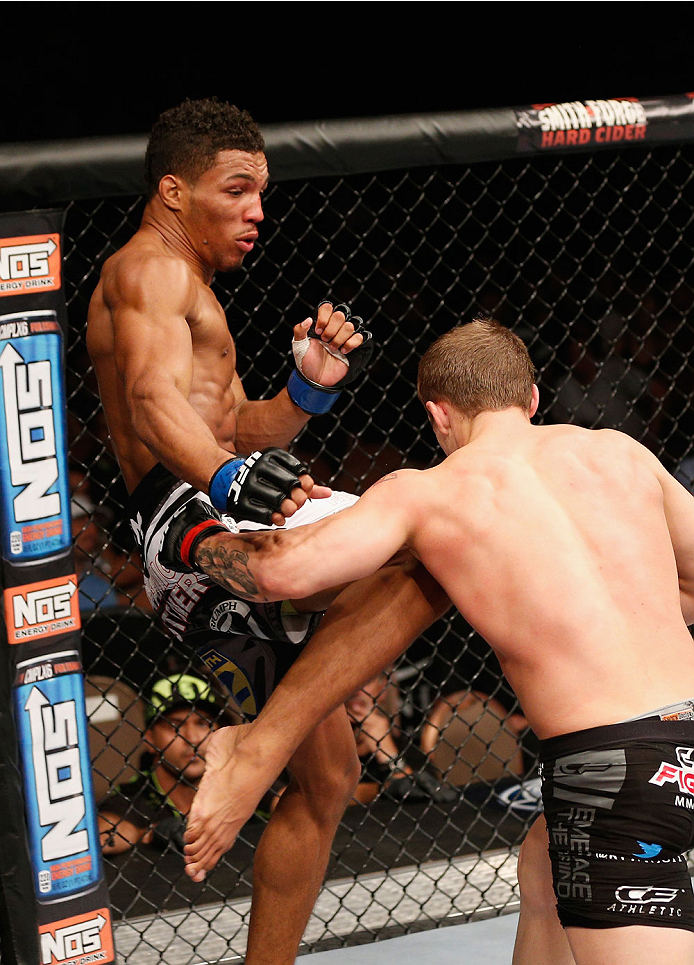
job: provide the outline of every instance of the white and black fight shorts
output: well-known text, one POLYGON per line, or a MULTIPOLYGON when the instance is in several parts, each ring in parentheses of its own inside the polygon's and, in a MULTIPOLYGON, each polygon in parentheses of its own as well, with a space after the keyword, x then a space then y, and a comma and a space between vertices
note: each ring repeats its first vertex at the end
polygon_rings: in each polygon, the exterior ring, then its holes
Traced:
MULTIPOLYGON (((254 603, 236 598, 202 572, 179 573, 166 568, 159 560, 159 551, 171 517, 190 497, 193 487, 177 478, 161 464, 157 464, 138 485, 129 499, 127 510, 143 561, 146 593, 153 608, 172 635, 193 649, 231 694, 244 716, 252 720, 258 715, 278 682, 293 662, 320 622, 323 613, 298 613, 289 602, 254 603)), ((343 492, 333 492, 329 498, 308 501, 280 528, 289 529, 322 519, 354 504, 359 497, 343 492)), ((232 532, 273 529, 279 528, 250 522, 235 523, 230 518, 222 517, 232 532)), ((206 494, 198 492, 196 497, 209 505, 210 501, 206 494)))

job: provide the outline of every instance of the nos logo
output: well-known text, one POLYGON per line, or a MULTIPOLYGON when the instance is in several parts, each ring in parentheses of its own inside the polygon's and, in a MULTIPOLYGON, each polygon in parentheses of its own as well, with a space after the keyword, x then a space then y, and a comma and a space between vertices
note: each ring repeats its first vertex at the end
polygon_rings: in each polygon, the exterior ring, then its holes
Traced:
POLYGON ((47 276, 50 270, 49 265, 50 256, 57 250, 57 245, 50 236, 44 241, 36 243, 28 243, 28 241, 15 245, 7 245, 0 247, 0 279, 5 281, 40 276, 47 276))
POLYGON ((23 490, 13 498, 14 517, 17 523, 42 519, 59 514, 61 510, 60 493, 47 491, 57 482, 59 475, 54 418, 51 361, 47 359, 26 362, 12 344, 7 344, 0 356, 0 369, 2 373, 7 442, 11 485, 23 490))
POLYGON ((113 958, 113 945, 110 922, 110 912, 106 907, 92 912, 40 927, 41 943, 41 965, 67 965, 72 962, 76 965, 98 962, 111 962, 113 958))
POLYGON ((48 829, 41 839, 41 859, 48 863, 86 851, 90 845, 87 829, 76 829, 85 816, 86 809, 78 743, 78 731, 75 700, 66 700, 52 705, 38 686, 33 686, 23 709, 28 712, 39 827, 48 829))
POLYGON ((10 467, 11 485, 24 488, 14 499, 14 518, 19 523, 60 514, 60 493, 47 493, 58 479, 58 461, 56 456, 55 427, 53 419, 53 394, 51 378, 51 362, 47 359, 26 363, 15 347, 9 343, 0 356, 7 431, 7 445, 10 467))
POLYGON ((22 491, 13 500, 15 520, 19 523, 58 515, 60 511, 60 494, 47 492, 58 481, 58 462, 56 454, 55 429, 53 418, 53 394, 51 378, 51 362, 47 359, 26 363, 15 347, 9 343, 0 355, 7 434, 7 445, 10 467, 10 480, 13 486, 22 487, 22 491))

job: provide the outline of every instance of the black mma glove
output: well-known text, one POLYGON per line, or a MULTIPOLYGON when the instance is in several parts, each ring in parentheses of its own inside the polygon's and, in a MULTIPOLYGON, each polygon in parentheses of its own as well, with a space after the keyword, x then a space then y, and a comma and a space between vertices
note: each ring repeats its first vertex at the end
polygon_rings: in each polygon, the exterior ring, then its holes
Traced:
POLYGON ((209 493, 213 506, 237 520, 246 520, 271 525, 273 512, 279 512, 283 499, 290 498, 292 490, 300 487, 299 476, 308 472, 308 466, 284 450, 277 448, 268 448, 261 452, 257 451, 246 457, 237 454, 214 473, 210 482, 209 493))
MULTIPOLYGON (((352 383, 360 376, 370 360, 374 348, 371 332, 363 328, 363 321, 361 317, 352 315, 348 305, 340 304, 334 307, 334 311, 341 311, 354 326, 354 330, 363 336, 362 344, 345 355, 330 348, 321 341, 321 337, 316 332, 316 319, 307 332, 306 338, 298 342, 293 340, 292 345, 296 366, 289 379, 287 389, 291 399, 299 408, 310 414, 323 414, 331 408, 344 387, 352 383), (315 339, 321 342, 323 349, 345 364, 345 376, 333 386, 323 386, 307 378, 301 370, 303 357, 308 346, 307 339, 315 339)), ((319 307, 329 301, 324 300, 319 307)))
POLYGON ((173 515, 167 527, 162 545, 158 555, 160 563, 169 569, 179 572, 192 572, 195 568, 195 552, 200 540, 216 532, 230 532, 229 528, 222 522, 220 514, 211 506, 197 498, 193 497, 173 515))

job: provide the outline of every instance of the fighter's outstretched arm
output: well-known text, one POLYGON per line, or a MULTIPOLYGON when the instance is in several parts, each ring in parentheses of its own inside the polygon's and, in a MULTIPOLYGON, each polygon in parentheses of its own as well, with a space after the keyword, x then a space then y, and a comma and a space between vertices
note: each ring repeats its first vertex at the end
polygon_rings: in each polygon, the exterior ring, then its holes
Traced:
MULTIPOLYGON (((189 816, 185 847, 186 873, 199 882, 233 843, 267 789, 314 728, 354 692, 399 656, 418 636, 450 607, 450 600, 423 565, 406 554, 398 554, 392 565, 380 566, 402 544, 416 539, 427 518, 420 508, 426 498, 425 474, 409 470, 385 478, 369 490, 355 506, 319 523, 304 526, 306 541, 284 540, 299 534, 299 530, 282 534, 278 544, 291 548, 277 558, 288 582, 306 565, 311 569, 308 583, 282 582, 282 592, 301 593, 344 578, 354 578, 378 568, 377 572, 349 584, 329 607, 324 619, 291 668, 278 684, 255 722, 219 730, 208 751, 206 771, 189 816)), ((264 560, 256 572, 258 539, 231 537, 229 545, 243 545, 248 550, 239 576, 259 593, 256 577, 263 581, 264 560)), ((276 544, 268 543, 267 555, 270 560, 276 544)))
POLYGON ((408 543, 415 525, 418 511, 417 482, 420 473, 415 470, 401 470, 383 478, 368 490, 355 505, 321 521, 292 530, 238 535, 218 531, 198 542, 195 554, 195 565, 235 595, 256 602, 306 598, 326 589, 351 582, 374 573, 408 543))

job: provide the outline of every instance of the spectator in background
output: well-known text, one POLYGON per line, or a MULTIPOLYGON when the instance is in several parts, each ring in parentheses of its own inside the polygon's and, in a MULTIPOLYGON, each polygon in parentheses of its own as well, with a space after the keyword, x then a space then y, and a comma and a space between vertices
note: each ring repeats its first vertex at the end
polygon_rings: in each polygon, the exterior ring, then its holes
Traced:
POLYGON ((146 748, 153 756, 151 765, 132 781, 116 787, 99 807, 99 828, 103 853, 109 855, 125 852, 138 843, 151 844, 164 848, 171 840, 180 851, 183 845, 182 837, 186 819, 205 768, 205 747, 212 733, 223 723, 224 703, 204 680, 189 674, 178 673, 158 680, 151 689, 147 711, 147 729, 144 736, 146 748))
POLYGON ((80 610, 88 610, 102 607, 124 605, 128 602, 126 597, 120 593, 108 575, 110 568, 105 560, 101 560, 102 552, 104 548, 104 530, 101 524, 107 525, 106 513, 102 510, 97 512, 97 508, 87 495, 78 495, 71 498, 71 512, 74 560, 78 583, 80 610))
POLYGON ((425 759, 410 763, 396 741, 393 719, 382 709, 381 700, 388 687, 388 678, 385 671, 351 696, 346 702, 346 709, 355 735, 358 755, 363 765, 363 772, 351 803, 368 804, 381 794, 389 798, 413 803, 424 800, 434 800, 440 803, 456 801, 459 795, 453 788, 441 784, 427 766, 425 759))

